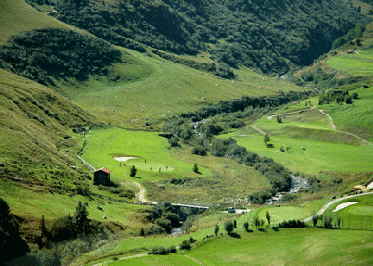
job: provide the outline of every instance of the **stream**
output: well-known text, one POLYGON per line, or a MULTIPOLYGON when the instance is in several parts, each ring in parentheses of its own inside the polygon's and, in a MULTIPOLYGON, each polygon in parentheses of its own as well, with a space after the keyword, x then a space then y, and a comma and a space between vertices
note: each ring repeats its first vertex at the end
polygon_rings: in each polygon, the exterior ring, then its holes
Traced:
POLYGON ((267 200, 266 204, 271 205, 277 202, 281 201, 284 196, 290 194, 295 194, 303 190, 309 189, 310 187, 309 183, 308 183, 307 179, 297 176, 292 175, 291 177, 292 181, 290 190, 288 191, 290 192, 279 192, 274 196, 271 199, 267 200))

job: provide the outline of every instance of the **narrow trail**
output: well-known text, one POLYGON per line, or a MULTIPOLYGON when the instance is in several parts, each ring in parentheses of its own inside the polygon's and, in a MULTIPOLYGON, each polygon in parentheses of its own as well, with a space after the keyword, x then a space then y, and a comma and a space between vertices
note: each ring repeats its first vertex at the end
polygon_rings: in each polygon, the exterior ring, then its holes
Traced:
POLYGON ((197 259, 193 257, 188 255, 184 255, 185 257, 191 260, 197 264, 199 265, 203 265, 203 263, 197 259))
POLYGON ((148 256, 150 254, 144 253, 140 253, 142 254, 138 254, 129 256, 121 257, 116 260, 110 260, 100 263, 92 265, 94 266, 102 266, 109 265, 109 263, 121 261, 126 260, 137 258, 148 256))
POLYGON ((329 119, 331 128, 337 132, 345 134, 353 137, 359 140, 363 143, 367 145, 372 145, 373 143, 372 143, 366 139, 363 138, 353 133, 347 131, 339 130, 338 130, 336 125, 333 119, 330 114, 326 113, 324 110, 320 109, 318 109, 321 114, 325 116, 329 119))
POLYGON ((318 109, 318 110, 320 113, 321 114, 327 117, 329 121, 330 125, 333 130, 337 130, 336 124, 334 122, 333 118, 327 113, 323 110, 322 109, 318 109))
MULTIPOLYGON (((316 214, 316 215, 320 216, 324 214, 327 209, 332 205, 339 202, 352 198, 354 198, 369 195, 373 195, 373 192, 367 192, 363 193, 355 195, 351 195, 347 196, 337 199, 331 201, 324 205, 316 214)), ((308 222, 312 221, 312 217, 314 216, 309 216, 311 217, 308 217, 303 220, 304 222, 308 222)))
POLYGON ((308 109, 304 109, 292 112, 280 114, 274 114, 267 117, 269 121, 270 120, 273 118, 279 116, 277 115, 283 116, 287 116, 295 114, 303 113, 314 109, 315 108, 306 108, 308 109))
POLYGON ((252 128, 260 134, 265 136, 266 135, 268 134, 263 130, 254 125, 251 125, 251 129, 252 128))
POLYGON ((95 167, 93 166, 81 157, 82 156, 77 155, 77 157, 83 164, 84 165, 92 172, 96 171, 95 167))

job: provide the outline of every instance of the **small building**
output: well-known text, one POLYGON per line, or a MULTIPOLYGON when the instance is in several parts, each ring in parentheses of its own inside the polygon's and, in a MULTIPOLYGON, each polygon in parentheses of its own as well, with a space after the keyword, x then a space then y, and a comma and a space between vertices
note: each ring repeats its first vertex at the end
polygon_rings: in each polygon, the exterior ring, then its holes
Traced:
POLYGON ((94 185, 101 185, 108 186, 111 184, 110 179, 110 170, 107 168, 103 168, 96 170, 94 173, 94 185))

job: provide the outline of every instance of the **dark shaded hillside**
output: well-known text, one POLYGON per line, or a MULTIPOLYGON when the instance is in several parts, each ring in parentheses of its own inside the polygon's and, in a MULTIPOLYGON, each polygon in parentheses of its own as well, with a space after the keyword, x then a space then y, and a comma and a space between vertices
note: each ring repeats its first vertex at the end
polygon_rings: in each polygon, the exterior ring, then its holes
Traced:
MULTIPOLYGON (((113 43, 133 49, 142 50, 141 43, 160 49, 177 53, 195 54, 201 51, 208 50, 215 60, 226 63, 234 67, 241 64, 258 68, 265 72, 285 73, 292 65, 307 65, 331 48, 334 40, 343 35, 358 22, 363 20, 358 11, 345 2, 336 0, 317 0, 310 1, 298 0, 294 1, 288 0, 233 0, 229 1, 217 0, 184 1, 180 0, 128 0, 122 1, 64 0, 58 2, 56 15, 60 20, 88 30, 96 35, 113 43)), ((53 4, 54 0, 28 0, 32 2, 53 4)))
POLYGON ((78 107, 69 102, 49 89, 29 80, 17 76, 0 69, 0 178, 10 178, 18 181, 35 183, 46 186, 50 185, 56 188, 70 187, 74 181, 85 177, 85 173, 81 171, 75 160, 75 155, 78 151, 80 142, 72 130, 92 124, 93 118, 78 107))
POLYGON ((86 80, 91 75, 103 75, 107 74, 107 67, 121 60, 121 53, 117 50, 113 49, 107 42, 99 39, 86 36, 73 31, 61 29, 55 29, 51 28, 47 29, 36 30, 15 36, 9 41, 7 45, 0 46, 0 66, 16 73, 44 84, 53 84, 53 79, 60 79, 75 78, 79 80, 86 80))

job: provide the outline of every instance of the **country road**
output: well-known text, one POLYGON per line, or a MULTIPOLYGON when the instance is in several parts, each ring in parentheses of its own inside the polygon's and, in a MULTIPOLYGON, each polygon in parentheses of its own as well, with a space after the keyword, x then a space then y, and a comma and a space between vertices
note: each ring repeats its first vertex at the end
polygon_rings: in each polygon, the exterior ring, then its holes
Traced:
MULTIPOLYGON (((320 216, 324 214, 327 209, 332 205, 339 202, 349 199, 363 196, 368 195, 373 195, 373 192, 365 192, 367 193, 363 193, 355 195, 351 195, 336 199, 329 202, 322 207, 316 214, 316 215, 320 216)), ((302 221, 306 222, 310 222, 311 221, 313 216, 311 216, 306 218, 302 221)))

